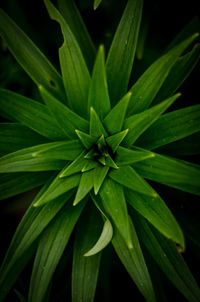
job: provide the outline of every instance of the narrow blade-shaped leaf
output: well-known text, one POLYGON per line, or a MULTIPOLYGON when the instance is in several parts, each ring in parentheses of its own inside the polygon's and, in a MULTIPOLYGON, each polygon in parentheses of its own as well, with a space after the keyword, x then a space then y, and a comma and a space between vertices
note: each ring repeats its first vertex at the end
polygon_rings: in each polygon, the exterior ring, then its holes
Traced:
POLYGON ((184 251, 185 246, 183 234, 181 229, 176 220, 160 196, 158 196, 155 198, 146 195, 138 194, 138 193, 128 189, 125 194, 126 198, 130 205, 134 208, 152 224, 156 228, 165 236, 180 245, 184 251))
POLYGON ((108 81, 108 85, 112 104, 115 104, 123 95, 126 91, 128 86, 129 78, 131 73, 137 42, 142 12, 143 0, 129 0, 127 4, 116 32, 112 43, 109 51, 106 63, 106 68, 108 81))
POLYGON ((120 144, 128 133, 129 130, 127 129, 118 133, 108 137, 107 139, 106 137, 106 141, 111 148, 113 152, 117 152, 116 151, 118 148, 120 144))
POLYGON ((115 162, 110 155, 109 155, 105 157, 105 162, 106 166, 107 166, 114 169, 118 169, 119 168, 116 164, 115 162))
POLYGON ((60 24, 64 39, 63 45, 59 51, 60 62, 64 85, 69 104, 72 109, 81 116, 87 117, 87 108, 88 94, 90 81, 90 77, 88 69, 77 41, 74 35, 63 17, 59 12, 49 0, 45 0, 45 4, 49 13, 50 17, 55 20, 60 24))
POLYGON ((86 162, 81 171, 81 172, 85 172, 93 169, 99 166, 99 165, 96 161, 92 160, 86 160, 86 162))
POLYGON ((60 174, 62 174, 62 170, 52 182, 48 188, 37 200, 34 204, 35 207, 39 207, 47 203, 69 191, 74 188, 78 186, 80 181, 81 175, 77 174, 69 176, 69 177, 62 178, 61 179, 60 174))
POLYGON ((93 107, 90 107, 90 135, 95 137, 99 137, 103 134, 105 136, 107 136, 107 133, 102 124, 100 119, 95 111, 93 107))
POLYGON ((93 66, 96 52, 96 50, 88 32, 88 31, 76 6, 75 2, 72 0, 64 1, 66 0, 58 0, 58 3, 59 9, 77 40, 81 49, 88 66, 89 70, 91 70, 93 66))
POLYGON ((0 150, 6 152, 12 152, 28 147, 48 142, 48 140, 30 129, 24 125, 17 123, 1 123, 0 126, 0 150))
POLYGON ((37 208, 33 207, 33 203, 44 193, 49 184, 49 181, 42 189, 38 194, 26 213, 23 218, 18 227, 10 245, 0 270, 0 301, 3 301, 3 299, 9 291, 15 281, 21 272, 21 265, 23 268, 23 263, 21 260, 25 261, 26 257, 28 257, 27 252, 31 255, 33 253, 30 253, 32 249, 30 249, 32 245, 44 229, 53 218, 59 211, 68 200, 71 196, 73 192, 69 192, 60 198, 55 199, 50 205, 50 203, 43 207, 37 208), (19 268, 17 272, 15 268, 19 268))
POLYGON ((110 177, 114 180, 122 185, 131 189, 137 192, 148 195, 153 197, 157 197, 157 194, 147 182, 130 166, 129 165, 119 167, 119 169, 110 171, 109 176, 110 177))
POLYGON ((190 37, 176 46, 171 50, 162 56, 153 63, 143 74, 132 87, 130 90, 132 92, 132 96, 129 105, 128 111, 130 115, 134 113, 138 113, 143 111, 150 106, 154 98, 158 92, 164 82, 170 71, 172 67, 176 62, 178 58, 183 52, 193 41, 193 40, 197 38, 198 34, 195 34, 190 37))
POLYGON ((146 301, 150 302, 154 302, 156 301, 154 292, 151 280, 145 261, 140 245, 134 226, 132 221, 130 219, 130 224, 131 236, 133 245, 133 249, 128 249, 123 238, 116 228, 112 242, 114 246, 116 252, 124 266, 140 291, 143 296, 144 296, 146 301))
POLYGON ((170 143, 176 141, 200 131, 200 105, 193 105, 195 106, 190 106, 186 108, 177 110, 166 114, 162 116, 150 127, 145 132, 138 140, 136 145, 143 146, 149 150, 151 150, 170 143))
POLYGON ((153 102, 153 104, 156 104, 170 96, 177 90, 192 71, 193 69, 196 65, 199 59, 200 53, 200 44, 196 44, 192 50, 183 56, 179 58, 172 68, 170 72, 153 102))
POLYGON ((59 102, 56 98, 51 95, 41 86, 39 88, 45 102, 49 110, 54 117, 57 122, 59 126, 63 131, 69 138, 73 138, 76 137, 75 130, 76 129, 78 129, 84 131, 88 131, 89 129, 89 124, 86 120, 75 113, 71 110, 65 105, 59 102))
POLYGON ((99 166, 95 168, 94 173, 94 193, 97 195, 99 191, 99 189, 100 189, 107 174, 109 170, 109 167, 108 166, 104 166, 104 167, 99 166))
POLYGON ((200 166, 196 164, 189 163, 189 162, 161 155, 155 153, 155 157, 134 164, 134 168, 144 177, 166 185, 172 187, 176 188, 183 191, 198 195, 200 195, 200 181, 199 183, 200 175, 200 166))
POLYGON ((28 74, 32 79, 37 84, 44 86, 47 91, 52 94, 56 97, 65 102, 65 96, 63 83, 61 77, 52 65, 44 55, 26 35, 16 24, 14 21, 9 18, 3 10, 0 10, 0 34, 3 38, 5 40, 6 44, 18 62, 28 74))
POLYGON ((94 171, 92 170, 86 172, 85 173, 84 171, 81 177, 77 192, 75 198, 73 205, 76 205, 89 193, 93 186, 94 182, 94 171))
POLYGON ((149 158, 151 158, 155 156, 153 152, 145 151, 138 151, 122 147, 123 146, 119 146, 118 150, 117 148, 116 156, 115 160, 117 165, 121 166, 122 165, 132 164, 139 161, 145 160, 149 158))
POLYGON ((136 218, 134 214, 138 233, 143 242, 147 248, 149 252, 157 263, 160 268, 177 289, 185 296, 188 301, 195 302, 199 302, 200 290, 194 278, 182 256, 178 251, 176 245, 172 242, 164 237, 157 231, 148 225, 147 222, 140 216, 138 214, 136 218))
POLYGON ((103 206, 108 214, 112 219, 115 225, 124 239, 129 249, 133 248, 130 230, 129 220, 126 202, 122 186, 118 184, 111 179, 110 178, 106 178, 100 190, 100 195, 102 200, 103 206))
POLYGON ((100 4, 102 0, 94 0, 94 4, 93 5, 95 11, 100 4))
POLYGON ((124 140, 124 144, 128 146, 129 146, 134 143, 141 134, 152 125, 167 108, 179 97, 180 97, 180 94, 176 94, 159 104, 149 109, 145 110, 145 111, 134 115, 125 120, 124 127, 124 129, 128 128, 129 129, 129 133, 127 135, 124 140))
POLYGON ((46 144, 39 145, 37 146, 31 147, 16 151, 17 152, 10 153, 0 158, 0 173, 19 172, 24 172, 45 171, 58 170, 62 168, 65 164, 65 160, 54 159, 50 159, 43 157, 35 157, 34 154, 35 153, 43 148, 48 148, 48 146, 53 144, 55 143, 48 143, 46 144))
POLYGON ((86 159, 84 157, 85 151, 83 151, 77 158, 62 171, 63 172, 59 174, 60 179, 61 178, 69 176, 81 171, 84 166, 86 162, 86 159))
POLYGON ((90 257, 84 257, 84 255, 95 243, 101 231, 101 218, 97 210, 93 207, 88 207, 81 217, 77 229, 74 246, 73 256, 72 277, 72 302, 80 301, 85 302, 90 302, 94 301, 94 298, 99 270, 100 260, 101 254, 99 253, 90 257))
POLYGON ((80 140, 84 147, 85 145, 86 149, 88 149, 96 142, 97 138, 90 135, 88 135, 88 134, 78 130, 75 130, 76 133, 80 140))
POLYGON ((72 231, 79 217, 84 205, 84 203, 74 208, 70 202, 69 202, 56 217, 47 227, 43 233, 40 239, 34 263, 30 284, 29 293, 29 302, 40 302, 44 300, 44 297, 55 270, 67 244, 72 231))
POLYGON ((106 128, 110 134, 114 134, 120 131, 121 131, 126 113, 126 112, 131 95, 131 93, 127 93, 115 106, 108 114, 105 118, 104 120, 104 124, 106 127, 106 128))
POLYGON ((36 172, 30 173, 32 172, 22 173, 11 173, 1 174, 0 177, 0 200, 2 200, 16 195, 27 191, 37 187, 43 184, 51 177, 51 173, 49 171, 47 172, 36 172))
POLYGON ((49 112, 45 105, 39 103, 28 98, 7 90, 0 89, 0 115, 4 117, 4 113, 8 114, 14 121, 18 121, 42 135, 50 139, 62 139, 66 137, 64 133, 58 126, 52 115, 49 112))
POLYGON ((86 256, 92 256, 98 253, 106 247, 110 242, 112 238, 113 234, 113 230, 112 225, 108 219, 107 219, 104 224, 102 232, 98 240, 95 244, 88 252, 83 255, 86 256))
POLYGON ((104 57, 104 50, 103 46, 100 46, 97 56, 92 75, 92 79, 91 81, 89 93, 88 104, 89 108, 92 107, 94 108, 100 118, 102 119, 107 115, 110 110, 110 101, 108 93, 107 81, 106 77, 104 57))

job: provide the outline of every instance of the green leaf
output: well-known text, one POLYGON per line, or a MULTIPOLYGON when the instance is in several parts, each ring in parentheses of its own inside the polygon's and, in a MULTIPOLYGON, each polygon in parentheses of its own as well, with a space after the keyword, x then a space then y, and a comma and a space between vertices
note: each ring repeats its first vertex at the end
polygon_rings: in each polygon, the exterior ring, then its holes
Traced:
POLYGON ((165 99, 173 94, 181 85, 184 81, 189 75, 190 74, 197 63, 199 59, 200 51, 200 44, 196 44, 192 50, 183 56, 179 58, 172 68, 170 72, 153 102, 153 104, 158 104, 161 100, 165 99))
POLYGON ((55 143, 49 143, 40 145, 32 147, 31 147, 16 151, 17 152, 10 153, 0 158, 0 173, 17 172, 23 172, 28 171, 26 172, 43 171, 58 170, 62 168, 64 166, 65 162, 64 160, 55 159, 51 159, 43 157, 37 157, 36 158, 35 153, 50 146, 55 143))
POLYGON ((94 0, 94 4, 93 5, 95 11, 100 4, 102 0, 94 0))
POLYGON ((111 108, 110 103, 110 99, 109 99, 107 83, 104 58, 104 50, 103 46, 100 46, 99 49, 95 63, 92 75, 92 79, 91 81, 88 100, 88 104, 89 108, 92 107, 94 108, 100 118, 103 119, 109 112, 111 108))
POLYGON ((130 166, 128 165, 126 166, 122 166, 117 170, 112 170, 109 172, 109 176, 115 181, 126 187, 131 189, 137 192, 154 197, 155 199, 157 196, 157 194, 147 182, 130 166))
POLYGON ((44 105, 30 99, 8 90, 0 89, 0 115, 4 117, 5 113, 9 115, 14 121, 18 121, 40 134, 50 139, 62 139, 66 137, 64 133, 58 126, 56 122, 47 109, 44 105))
POLYGON ((74 208, 71 203, 67 203, 65 207, 64 206, 62 210, 56 217, 47 227, 41 236, 38 246, 31 277, 29 292, 29 302, 35 301, 40 302, 44 301, 44 297, 59 261, 63 253, 73 229, 80 215, 84 205, 84 203, 74 208))
POLYGON ((109 155, 105 157, 105 165, 112 168, 117 169, 119 168, 116 164, 115 162, 110 155, 109 155))
POLYGON ((129 146, 135 142, 142 133, 152 125, 167 108, 181 95, 178 93, 159 104, 149 109, 145 110, 145 111, 134 115, 126 119, 124 125, 124 129, 129 129, 129 131, 127 135, 124 140, 124 145, 129 146))
POLYGON ((59 9, 66 21, 78 42, 83 54, 88 66, 89 70, 91 70, 93 66, 96 52, 96 50, 89 34, 84 22, 83 21, 78 9, 77 9, 76 5, 73 0, 58 0, 58 3, 59 9))
POLYGON ((101 122, 101 121, 98 116, 93 107, 90 107, 90 135, 95 137, 99 137, 103 135, 102 134, 105 136, 107 136, 107 133, 104 128, 101 122))
POLYGON ((132 92, 132 96, 129 105, 128 112, 130 115, 134 113, 138 113, 143 111, 150 106, 154 98, 158 92, 168 75, 171 69, 176 62, 178 58, 184 51, 198 36, 198 34, 195 34, 190 37, 176 46, 171 50, 162 56, 153 63, 143 74, 132 87, 130 90, 132 92))
POLYGON ((68 25, 63 17, 59 12, 49 0, 44 1, 50 16, 54 20, 55 20, 60 24, 64 39, 64 42, 62 46, 59 50, 60 64, 66 93, 70 107, 77 113, 81 116, 87 117, 87 108, 88 95, 90 80, 90 75, 88 70, 80 48, 77 41, 68 25))
POLYGON ((138 139, 137 144, 142 147, 143 146, 148 149, 151 150, 167 144, 176 141, 200 131, 200 105, 195 105, 186 108, 177 110, 166 114, 162 116, 150 127, 145 132, 142 136, 138 139))
POLYGON ((99 165, 96 161, 92 160, 86 160, 85 164, 82 169, 81 172, 85 172, 95 168, 99 166, 99 165))
POLYGON ((116 252, 124 266, 140 291, 145 298, 146 301, 151 302, 155 302, 155 296, 151 280, 145 261, 140 245, 134 226, 132 221, 130 219, 130 224, 131 236, 133 245, 133 249, 128 249, 123 238, 116 228, 112 242, 114 246, 116 252))
POLYGON ((109 170, 109 167, 108 166, 104 166, 104 167, 99 166, 95 168, 94 173, 94 191, 95 195, 97 195, 102 185, 107 174, 109 170))
POLYGON ((126 195, 125 193, 126 198, 130 205, 134 208, 152 224, 156 228, 160 231, 163 235, 172 240, 181 246, 184 251, 185 248, 184 237, 181 229, 176 220, 160 196, 155 197, 155 198, 148 196, 140 194, 131 190, 126 190, 126 195))
POLYGON ((73 205, 75 206, 76 205, 89 193, 93 186, 94 182, 94 171, 92 170, 86 172, 85 173, 84 171, 81 177, 77 192, 75 197, 73 205))
POLYGON ((124 239, 129 249, 133 248, 131 236, 130 229, 128 214, 126 202, 124 195, 123 188, 118 184, 111 179, 110 178, 106 178, 100 190, 100 194, 102 201, 103 206, 106 212, 112 219, 115 225, 118 229, 121 235, 124 239))
POLYGON ((36 151, 34 153, 33 151, 33 156, 37 158, 52 159, 72 160, 74 160, 83 150, 83 148, 81 144, 78 140, 72 140, 68 141, 61 141, 53 143, 45 144, 39 146, 35 146, 36 151))
POLYGON ((60 179, 61 178, 69 176, 81 171, 83 168, 86 162, 86 159, 84 157, 85 151, 84 151, 78 156, 77 157, 77 158, 62 171, 63 172, 59 174, 60 179))
POLYGON ((155 153, 155 157, 134 164, 134 167, 139 174, 144 177, 177 189, 194 194, 200 195, 200 181, 199 183, 200 175, 200 170, 199 165, 190 163, 186 161, 176 159, 165 156, 160 155, 155 153))
POLYGON ((47 91, 52 94, 56 97, 65 102, 65 96, 63 84, 61 77, 52 65, 44 55, 26 35, 16 24, 4 11, 0 9, 0 34, 5 41, 9 49, 12 53, 18 62, 28 74, 32 79, 35 83, 44 86, 47 91))
POLYGON ((115 104, 125 93, 127 89, 130 76, 134 59, 138 36, 141 18, 142 13, 143 1, 141 0, 129 0, 127 4, 116 32, 107 57, 106 66, 107 75, 109 91, 112 104, 115 104))
POLYGON ((54 217, 68 200, 74 192, 69 192, 63 196, 56 199, 52 202, 43 207, 35 208, 33 205, 49 185, 50 180, 41 190, 38 194, 22 219, 17 229, 10 245, 8 249, 4 260, 0 270, 0 301, 3 301, 3 299, 9 291, 12 286, 19 276, 24 265, 30 258, 29 255, 31 256, 34 250, 32 245, 33 245, 35 241, 48 224, 54 217))
POLYGON ((72 302, 80 301, 85 302, 90 302, 94 301, 94 298, 99 270, 101 254, 94 255, 91 257, 84 257, 84 254, 93 246, 97 239, 100 233, 102 224, 100 216, 94 206, 91 209, 91 205, 90 207, 86 208, 81 217, 77 226, 77 230, 76 232, 73 253, 72 278, 72 302))
POLYGON ((39 88, 45 102, 49 110, 54 117, 60 127, 66 135, 66 136, 70 138, 76 138, 75 129, 77 129, 88 132, 87 131, 89 130, 89 125, 88 121, 87 121, 75 113, 66 106, 61 103, 51 95, 41 86, 39 88))
POLYGON ((130 149, 125 148, 121 146, 119 146, 118 150, 117 148, 116 156, 115 160, 117 165, 121 166, 122 165, 132 164, 133 163, 151 158, 155 156, 153 152, 145 151, 146 150, 142 151, 139 150, 137 151, 130 149))
POLYGON ((113 152, 114 154, 118 148, 120 144, 123 140, 127 134, 129 130, 127 129, 125 130, 113 135, 106 138, 106 141, 111 148, 113 152))
POLYGON ((95 244, 89 251, 84 254, 84 256, 89 257, 87 256, 92 256, 98 253, 106 247, 110 242, 112 238, 113 234, 113 230, 112 225, 108 219, 107 219, 104 224, 102 232, 98 240, 95 244))
POLYGON ((84 147, 85 145, 86 149, 88 149, 96 142, 97 138, 90 135, 88 135, 88 134, 78 130, 75 130, 76 133, 80 140, 84 147))
POLYGON ((27 127, 21 124, 17 123, 0 123, 0 150, 6 152, 12 152, 28 147, 48 142, 48 140, 33 131, 27 127))
POLYGON ((54 199, 60 196, 74 188, 78 186, 80 181, 81 175, 79 174, 72 175, 68 177, 62 178, 59 176, 62 175, 62 170, 52 182, 48 188, 38 199, 34 205, 35 207, 39 207, 47 203, 48 203, 54 199))
POLYGON ((48 172, 36 172, 30 173, 32 172, 22 173, 11 173, 1 174, 0 177, 0 200, 2 200, 15 195, 25 192, 41 185, 44 184, 51 175, 48 170, 48 172))
POLYGON ((115 106, 108 114, 105 118, 103 123, 110 134, 114 134, 120 132, 122 128, 128 105, 131 95, 131 93, 127 93, 115 106))
POLYGON ((195 302, 199 302, 200 291, 198 286, 188 267, 180 253, 179 253, 175 244, 161 235, 161 234, 154 229, 150 227, 147 223, 141 216, 137 215, 134 221, 136 221, 137 229, 139 235, 149 252, 157 263, 160 268, 177 289, 183 294, 188 301, 195 302))

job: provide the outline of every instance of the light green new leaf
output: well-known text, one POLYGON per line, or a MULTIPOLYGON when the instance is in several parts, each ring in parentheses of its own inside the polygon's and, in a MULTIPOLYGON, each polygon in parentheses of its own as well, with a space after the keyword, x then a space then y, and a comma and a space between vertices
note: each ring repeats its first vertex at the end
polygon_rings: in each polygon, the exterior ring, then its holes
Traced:
POLYGON ((0 174, 0 200, 6 199, 7 198, 27 191, 37 187, 45 183, 47 180, 51 175, 52 174, 48 171, 49 172, 38 172, 40 173, 35 172, 31 173, 32 172, 22 173, 10 173, 0 174))
POLYGON ((165 236, 180 245, 184 251, 185 246, 183 234, 181 229, 176 220, 160 196, 154 198, 146 195, 138 194, 138 193, 128 189, 125 194, 126 198, 130 205, 134 208, 152 224, 156 228, 165 236))
POLYGON ((94 191, 95 195, 97 195, 100 189, 107 174, 109 170, 109 167, 107 166, 103 166, 103 167, 99 165, 99 166, 95 168, 94 173, 94 191))
POLYGON ((95 11, 100 4, 102 0, 94 0, 94 4, 93 5, 95 11))
POLYGON ((135 191, 140 193, 148 195, 153 197, 157 197, 157 194, 147 182, 130 166, 129 165, 125 165, 120 167, 116 170, 111 170, 109 173, 109 177, 110 177, 114 180, 122 185, 135 191))
POLYGON ((178 93, 159 104, 148 109, 143 112, 136 114, 126 119, 124 123, 124 129, 129 129, 129 131, 127 135, 124 140, 124 145, 128 146, 132 145, 142 133, 152 125, 167 108, 181 95, 178 93))
POLYGON ((88 104, 89 108, 92 107, 94 108, 100 118, 102 119, 107 115, 110 110, 111 106, 110 105, 110 99, 109 99, 107 83, 105 67, 104 56, 104 50, 103 46, 100 46, 97 56, 92 75, 92 79, 91 81, 88 100, 88 104))
POLYGON ((84 131, 88 131, 89 129, 89 124, 86 120, 75 113, 66 106, 61 103, 51 95, 41 86, 39 88, 43 98, 49 110, 54 117, 60 127, 66 135, 67 137, 72 138, 76 137, 75 130, 76 129, 78 129, 84 131))
POLYGON ((75 132, 79 138, 81 142, 86 149, 88 149, 96 142, 97 138, 90 135, 88 135, 88 134, 78 130, 75 130, 75 132))
POLYGON ((153 152, 145 151, 146 150, 141 151, 137 150, 137 151, 130 149, 125 148, 121 146, 119 146, 118 150, 117 148, 116 156, 115 160, 117 165, 121 166, 122 165, 132 164, 139 161, 145 160, 149 158, 151 158, 155 156, 153 152))
POLYGON ((185 108, 177 110, 166 114, 162 116, 150 127, 145 132, 138 140, 136 144, 143 147, 143 146, 149 150, 151 150, 167 144, 176 141, 200 131, 200 105, 196 105, 185 108))
POLYGON ((130 218, 130 224, 131 236, 133 245, 133 249, 128 249, 126 245, 124 240, 116 228, 112 242, 116 252, 126 269, 147 302, 156 302, 154 291, 151 280, 145 261, 140 245, 133 223, 130 218))
POLYGON ((103 206, 106 212, 112 219, 115 225, 124 239, 129 249, 133 248, 130 230, 129 220, 126 202, 122 186, 118 184, 110 178, 106 178, 104 181, 102 186, 99 192, 101 197, 103 206))
POLYGON ((91 70, 93 66, 96 52, 96 50, 84 22, 83 21, 81 15, 78 10, 74 1, 75 0, 58 0, 58 6, 61 13, 65 19, 65 20, 69 26, 75 37, 78 42, 83 54, 88 66, 89 70, 91 70))
POLYGON ((84 254, 84 256, 92 256, 98 253, 106 247, 110 242, 112 238, 113 234, 113 230, 112 225, 109 220, 106 220, 104 224, 102 232, 98 240, 95 244, 89 251, 84 254))
POLYGON ((32 245, 44 229, 59 211, 72 195, 73 191, 69 192, 63 196, 56 199, 52 202, 43 207, 36 208, 32 206, 37 200, 44 192, 47 188, 51 180, 41 189, 41 190, 38 194, 22 219, 16 231, 8 250, 0 270, 0 301, 2 301, 12 286, 19 276, 23 267, 23 260, 26 264, 26 257, 28 257, 27 252, 31 255, 32 245))
POLYGON ((123 140, 127 134, 129 130, 127 129, 118 133, 108 137, 107 139, 106 137, 106 141, 111 148, 114 153, 115 153, 118 148, 120 144, 123 140))
POLYGON ((179 88, 184 81, 189 75, 190 74, 197 63, 199 59, 200 53, 200 44, 196 44, 192 50, 183 56, 179 58, 172 68, 170 72, 153 102, 153 104, 156 104, 170 96, 179 88))
POLYGON ((139 174, 145 178, 152 180, 183 191, 198 195, 200 195, 200 181, 199 183, 200 175, 200 166, 196 164, 189 163, 189 162, 160 155, 155 153, 155 157, 134 164, 134 167, 139 174))
POLYGON ((65 168, 57 175, 57 176, 52 182, 45 192, 39 197, 34 205, 35 207, 39 207, 47 203, 48 203, 54 199, 64 194, 65 193, 78 186, 80 181, 81 175, 79 174, 72 175, 68 177, 62 178, 60 176, 64 170, 65 168))
MULTIPOLYGON (((37 150, 33 151, 33 156, 37 158, 49 159, 51 159, 73 160, 83 151, 83 147, 79 141, 77 140, 72 140, 68 141, 60 141, 53 143, 45 144, 38 146, 37 150)), ((35 148, 36 150, 36 145, 35 148)))
POLYGON ((200 290, 196 282, 182 256, 178 251, 176 245, 172 242, 164 237, 158 232, 154 229, 150 227, 147 223, 141 216, 137 215, 136 218, 134 215, 137 226, 137 230, 139 235, 149 252, 157 263, 160 268, 177 289, 183 294, 188 301, 193 302, 199 302, 200 290))
POLYGON ((131 93, 127 93, 115 106, 108 114, 105 118, 103 122, 106 127, 106 128, 110 134, 115 134, 121 131, 126 113, 126 112, 131 95, 131 93))
POLYGON ((60 259, 68 242, 69 238, 74 227, 80 215, 84 205, 84 203, 74 208, 70 202, 69 202, 56 217, 47 227, 41 236, 38 246, 31 277, 29 292, 29 302, 40 302, 44 301, 45 294, 48 288, 50 282, 60 259))
POLYGON ((88 70, 80 48, 76 39, 74 35, 63 17, 59 12, 49 0, 44 1, 50 16, 54 20, 55 20, 60 24, 64 39, 64 42, 62 46, 59 50, 60 63, 62 72, 65 89, 69 104, 72 109, 81 116, 87 117, 87 108, 88 95, 90 80, 90 75, 88 70))
POLYGON ((190 37, 176 46, 171 50, 162 56, 153 63, 143 74, 132 87, 130 90, 132 92, 132 96, 129 105, 128 112, 130 115, 134 113, 138 113, 143 111, 150 106, 154 98, 158 92, 168 75, 171 69, 176 62, 178 58, 184 51, 198 36, 198 34, 195 34, 190 37))
POLYGON ((61 178, 69 176, 81 171, 86 163, 86 159, 84 157, 85 151, 84 151, 78 156, 77 157, 77 158, 62 171, 63 172, 59 174, 60 179, 61 178))
POLYGON ((49 112, 45 105, 39 103, 28 98, 15 93, 8 90, 0 89, 0 115, 4 117, 5 113, 9 115, 14 121, 18 121, 42 135, 48 138, 53 140, 58 139, 58 140, 66 138, 66 136, 62 130, 58 126, 52 115, 49 112))
POLYGON ((84 255, 95 243, 100 234, 102 225, 101 218, 99 214, 94 206, 87 208, 81 217, 78 225, 76 234, 75 238, 73 254, 72 277, 72 302, 82 301, 83 302, 93 302, 95 294, 100 263, 101 254, 99 253, 90 257, 84 257, 84 255))
POLYGON ((100 119, 95 111, 93 107, 90 107, 90 135, 95 137, 99 137, 103 135, 102 134, 105 136, 107 136, 107 133, 102 124, 100 119))
POLYGON ((78 188, 73 205, 75 206, 76 205, 89 193, 92 188, 94 184, 94 172, 93 170, 89 170, 91 171, 83 172, 83 174, 81 176, 80 182, 78 188))
POLYGON ((4 11, 0 9, 0 34, 5 41, 9 49, 18 62, 28 74, 32 79, 37 84, 44 86, 47 91, 52 94, 56 97, 65 102, 65 96, 63 84, 62 79, 58 73, 52 65, 44 55, 26 35, 16 24, 15 22, 8 17, 4 11))
POLYGON ((49 141, 45 138, 36 133, 24 125, 17 123, 0 123, 0 150, 6 152, 13 152, 18 150, 21 149, 40 144, 48 142, 49 141))
POLYGON ((109 91, 112 104, 115 104, 125 93, 127 89, 130 76, 134 59, 138 36, 139 31, 142 12, 143 2, 142 0, 129 0, 127 4, 116 32, 112 43, 109 51, 106 63, 106 67, 109 91))
POLYGON ((51 144, 58 144, 56 143, 48 143, 46 144, 39 145, 37 146, 31 147, 16 151, 17 152, 10 153, 0 158, 0 173, 19 172, 24 172, 45 171, 58 170, 62 168, 65 164, 64 160, 55 159, 51 159, 43 157, 36 157, 34 154, 43 149, 47 149, 53 145, 51 144))

